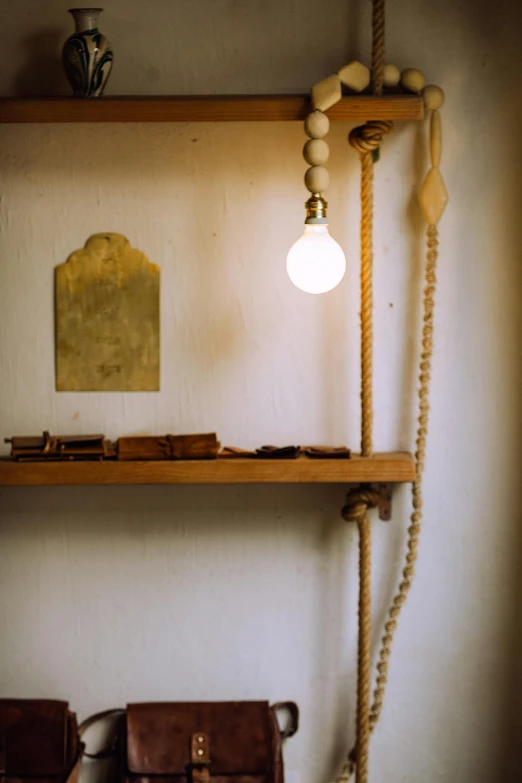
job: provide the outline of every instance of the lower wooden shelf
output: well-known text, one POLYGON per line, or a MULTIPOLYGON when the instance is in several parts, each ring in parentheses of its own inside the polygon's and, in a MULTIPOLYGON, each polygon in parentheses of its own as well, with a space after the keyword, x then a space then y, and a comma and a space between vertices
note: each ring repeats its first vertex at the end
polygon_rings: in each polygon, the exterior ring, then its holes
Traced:
POLYGON ((296 460, 230 459, 202 461, 76 462, 18 462, 7 459, 0 459, 0 486, 134 485, 195 484, 260 484, 398 482, 412 482, 415 477, 415 465, 412 455, 406 452, 376 454, 370 458, 363 458, 354 454, 350 460, 300 458, 296 460))

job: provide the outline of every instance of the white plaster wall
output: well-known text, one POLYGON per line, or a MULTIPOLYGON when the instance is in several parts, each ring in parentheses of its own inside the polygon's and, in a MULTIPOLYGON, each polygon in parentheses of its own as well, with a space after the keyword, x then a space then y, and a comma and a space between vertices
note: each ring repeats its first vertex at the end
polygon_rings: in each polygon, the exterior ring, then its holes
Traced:
MULTIPOLYGON (((329 195, 332 233, 346 248, 349 268, 341 288, 315 300, 293 289, 285 274, 285 253, 301 230, 304 193, 300 124, 0 126, 0 435, 41 431, 126 433, 217 430, 223 442, 249 447, 265 442, 358 442, 358 175, 356 158, 345 142, 349 126, 335 123, 330 134, 332 186, 329 195), (93 232, 120 231, 162 267, 162 387, 158 394, 57 394, 53 374, 53 268, 93 232)), ((81 714, 138 699, 293 698, 302 706, 302 728, 285 753, 290 783, 327 782, 353 738, 356 611, 356 536, 339 518, 343 487, 10 489, 0 492, 0 694, 68 698, 81 714)), ((384 714, 372 742, 372 780, 469 782, 520 781, 521 672, 520 333, 520 5, 515 2, 389 2, 388 55, 401 67, 416 65, 446 89, 443 168, 452 203, 443 219, 424 527, 417 578, 397 635, 384 714)), ((102 24, 117 52, 109 93, 299 92, 355 55, 368 59, 368 1, 198 0, 107 0, 102 24)), ((422 222, 414 196, 427 166, 425 126, 397 126, 377 167, 375 263, 375 447, 380 449, 412 447, 423 253, 422 222)), ((56 56, 70 26, 63 3, 22 0, 5 5, 1 29, 0 95, 66 92, 56 56)), ((374 526, 375 644, 400 568, 409 503, 407 487, 395 494, 392 524, 374 526)))

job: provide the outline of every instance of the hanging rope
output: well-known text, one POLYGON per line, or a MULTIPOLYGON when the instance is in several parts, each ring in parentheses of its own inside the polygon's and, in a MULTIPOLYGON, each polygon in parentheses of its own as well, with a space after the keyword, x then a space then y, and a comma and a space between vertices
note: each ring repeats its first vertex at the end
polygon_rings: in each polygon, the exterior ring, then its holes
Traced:
POLYGON ((357 712, 357 744, 350 755, 345 772, 344 768, 339 779, 349 778, 355 767, 355 759, 357 758, 358 781, 367 782, 370 724, 370 715, 369 711, 371 684, 371 524, 366 511, 377 506, 379 501, 379 493, 370 487, 362 486, 360 488, 351 490, 348 494, 346 503, 342 511, 343 518, 347 521, 357 522, 359 533, 359 614, 357 712))
POLYGON ((372 320, 373 306, 373 154, 380 146, 384 134, 389 133, 393 123, 385 121, 373 121, 352 130, 349 136, 349 143, 361 154, 361 184, 360 188, 361 210, 361 268, 360 273, 361 295, 361 452, 364 457, 371 456, 373 449, 372 431, 373 427, 373 324, 372 320))
MULTIPOLYGON (((360 153, 361 163, 361 317, 361 453, 363 457, 370 457, 373 450, 373 208, 373 173, 374 155, 380 147, 383 136, 392 130, 392 122, 374 121, 352 130, 349 136, 349 143, 360 153)), ((344 519, 358 522, 359 538, 359 601, 358 624, 357 727, 357 741, 341 774, 340 780, 351 775, 355 767, 357 783, 368 783, 369 740, 370 735, 371 647, 371 529, 367 511, 377 505, 379 497, 377 491, 362 487, 350 491, 343 512, 344 519)), ((373 9, 372 80, 373 94, 381 94, 383 85, 384 56, 385 0, 374 0, 373 9)))
MULTIPOLYGON (((379 149, 383 136, 392 130, 392 122, 376 121, 352 130, 349 137, 350 144, 359 151, 361 158, 361 317, 361 453, 363 457, 370 457, 373 450, 373 208, 373 158, 375 151, 379 149)), ((355 767, 357 783, 368 783, 368 771, 370 726, 371 656, 371 527, 367 511, 377 506, 379 498, 377 491, 365 487, 350 491, 342 514, 347 521, 357 521, 359 534, 359 599, 358 622, 358 661, 356 743, 341 774, 341 779, 350 777, 355 767)), ((385 0, 374 0, 373 13, 372 79, 374 94, 381 94, 383 85, 385 0)))
MULTIPOLYGON (((399 615, 411 587, 417 555, 422 513, 422 487, 429 408, 428 401, 433 343, 433 319, 438 239, 437 221, 442 213, 445 203, 442 179, 438 193, 428 193, 425 209, 435 217, 428 220, 426 278, 423 305, 422 349, 420 363, 419 409, 416 448, 416 477, 412 487, 413 509, 408 535, 406 561, 398 591, 391 604, 378 659, 376 685, 370 708, 371 670, 371 530, 368 511, 379 503, 378 492, 365 485, 350 491, 342 515, 348 521, 357 521, 360 541, 356 743, 348 755, 336 783, 346 783, 355 770, 356 783, 368 783, 369 739, 381 713, 387 683, 390 653, 399 615)), ((361 161, 361 451, 362 457, 370 457, 373 450, 373 228, 373 168, 383 137, 392 130, 392 122, 371 121, 352 130, 348 142, 359 152, 361 161)), ((385 0, 373 0, 372 29, 372 90, 375 95, 382 95, 384 78, 385 38, 385 0)), ((440 156, 440 119, 432 117, 431 145, 432 167, 438 168, 440 156)))
POLYGON ((385 0, 373 0, 372 17, 372 86, 374 95, 381 95, 383 90, 383 79, 385 59, 385 0))
MULTIPOLYGON (((361 328, 361 453, 363 457, 370 457, 373 450, 373 207, 373 172, 374 156, 379 149, 383 136, 392 130, 392 123, 375 121, 352 130, 349 136, 349 143, 360 153, 361 163, 361 328)), ((369 742, 371 728, 370 715, 371 661, 371 529, 367 511, 378 504, 378 494, 370 489, 362 487, 349 493, 343 513, 344 518, 358 522, 360 548, 359 565, 358 655, 356 744, 348 758, 339 780, 350 777, 355 767, 357 783, 368 783, 369 742)), ((372 86, 374 95, 382 95, 385 48, 385 0, 373 0, 372 32, 372 86)))

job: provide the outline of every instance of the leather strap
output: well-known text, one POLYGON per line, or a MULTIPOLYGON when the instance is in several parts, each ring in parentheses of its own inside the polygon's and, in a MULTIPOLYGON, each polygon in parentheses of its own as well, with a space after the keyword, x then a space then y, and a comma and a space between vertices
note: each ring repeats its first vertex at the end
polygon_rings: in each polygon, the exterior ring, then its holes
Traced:
MULTIPOLYGON (((82 738, 85 732, 96 723, 103 721, 111 717, 120 716, 126 713, 125 709, 117 708, 100 712, 92 715, 85 719, 80 725, 78 731, 79 738, 82 738)), ((119 731, 116 731, 110 743, 103 749, 94 753, 90 753, 84 750, 83 755, 92 759, 102 759, 111 757, 116 753, 120 736, 119 731)))
POLYGON ((210 757, 209 738, 207 734, 203 732, 198 732, 192 735, 190 751, 191 759, 191 783, 210 783, 211 777, 209 768, 211 761, 210 757))
POLYGON ((209 739, 208 735, 202 732, 199 732, 191 736, 191 765, 206 765, 210 764, 209 745, 209 739))
POLYGON ((278 702, 274 704, 270 708, 274 715, 277 723, 279 724, 277 717, 277 711, 286 711, 290 717, 290 720, 287 726, 282 730, 280 726, 280 734, 282 741, 294 735, 298 731, 299 725, 299 709, 296 703, 291 701, 287 701, 285 702, 278 702))

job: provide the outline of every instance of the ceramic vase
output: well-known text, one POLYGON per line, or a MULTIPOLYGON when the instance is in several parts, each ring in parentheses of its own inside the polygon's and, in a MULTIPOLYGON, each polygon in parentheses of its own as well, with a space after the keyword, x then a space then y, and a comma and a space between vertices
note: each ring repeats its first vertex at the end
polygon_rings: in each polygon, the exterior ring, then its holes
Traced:
POLYGON ((113 58, 112 48, 108 40, 98 29, 98 16, 104 10, 100 8, 80 8, 69 10, 74 19, 76 29, 74 34, 69 37, 65 43, 62 52, 62 60, 65 73, 72 88, 74 97, 83 98, 96 98, 102 96, 112 68, 113 58))

